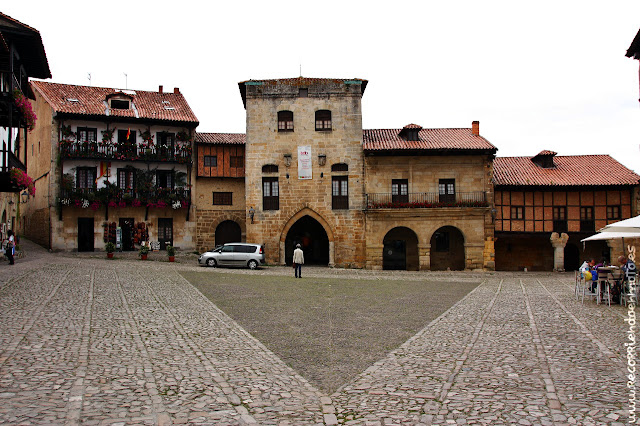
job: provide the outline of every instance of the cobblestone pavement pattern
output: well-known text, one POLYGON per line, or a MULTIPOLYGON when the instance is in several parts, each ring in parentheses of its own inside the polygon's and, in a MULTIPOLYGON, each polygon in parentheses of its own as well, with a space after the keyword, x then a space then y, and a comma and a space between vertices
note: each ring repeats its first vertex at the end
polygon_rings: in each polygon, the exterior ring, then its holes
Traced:
MULTIPOLYGON (((419 273, 305 268, 307 276, 346 276, 367 279, 454 279, 483 283, 401 346, 330 396, 322 394, 186 282, 176 271, 196 269, 195 265, 127 260, 110 261, 78 255, 51 254, 25 241, 27 256, 12 266, 0 262, 0 424, 50 424, 125 425, 129 424, 302 425, 310 424, 389 425, 421 424, 622 425, 627 421, 628 395, 625 374, 626 308, 575 302, 572 276, 568 274, 462 273, 419 273)), ((234 270, 227 273, 290 274, 289 268, 268 268, 257 271, 234 270)))

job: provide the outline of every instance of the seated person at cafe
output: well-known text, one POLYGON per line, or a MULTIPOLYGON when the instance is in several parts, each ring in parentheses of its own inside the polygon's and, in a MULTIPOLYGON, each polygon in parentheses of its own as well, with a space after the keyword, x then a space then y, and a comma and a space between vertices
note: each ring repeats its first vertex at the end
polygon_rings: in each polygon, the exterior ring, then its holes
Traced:
POLYGON ((595 292, 597 288, 598 274, 597 268, 603 265, 596 265, 595 259, 592 258, 588 263, 589 267, 589 271, 591 272, 591 281, 592 279, 591 290, 593 292, 595 292))
POLYGON ((635 263, 631 260, 624 256, 620 256, 618 259, 619 263, 620 263, 623 274, 619 283, 621 290, 623 285, 627 285, 630 277, 635 277, 637 272, 635 263))

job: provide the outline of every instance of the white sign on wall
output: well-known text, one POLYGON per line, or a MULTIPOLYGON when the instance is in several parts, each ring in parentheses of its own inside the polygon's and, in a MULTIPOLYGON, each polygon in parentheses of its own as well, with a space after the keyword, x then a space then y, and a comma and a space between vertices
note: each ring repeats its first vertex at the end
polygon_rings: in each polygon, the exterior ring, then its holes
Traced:
POLYGON ((298 146, 298 179, 312 179, 312 170, 311 147, 309 146, 298 146))

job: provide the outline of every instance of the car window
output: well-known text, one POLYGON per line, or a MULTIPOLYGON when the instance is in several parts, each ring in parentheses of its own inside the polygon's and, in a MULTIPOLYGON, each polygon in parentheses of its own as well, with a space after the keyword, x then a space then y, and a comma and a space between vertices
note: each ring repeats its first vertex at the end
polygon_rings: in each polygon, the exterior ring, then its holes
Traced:
POLYGON ((235 246, 224 246, 221 251, 221 252, 225 253, 234 252, 235 250, 234 251, 235 246))
POLYGON ((243 246, 242 248, 244 253, 253 253, 255 251, 255 247, 253 246, 243 246))

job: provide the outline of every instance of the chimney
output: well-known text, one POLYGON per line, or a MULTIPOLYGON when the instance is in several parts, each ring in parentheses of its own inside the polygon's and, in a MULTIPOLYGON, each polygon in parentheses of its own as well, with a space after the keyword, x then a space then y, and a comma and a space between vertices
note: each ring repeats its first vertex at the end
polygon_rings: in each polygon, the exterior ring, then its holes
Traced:
POLYGON ((178 87, 175 87, 174 90, 174 94, 180 94, 180 91, 178 87))
POLYGON ((473 135, 478 136, 479 136, 479 121, 473 121, 472 124, 472 131, 473 135))
POLYGON ((163 92, 163 85, 159 85, 159 89, 158 91, 161 95, 163 92))

